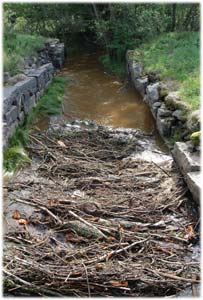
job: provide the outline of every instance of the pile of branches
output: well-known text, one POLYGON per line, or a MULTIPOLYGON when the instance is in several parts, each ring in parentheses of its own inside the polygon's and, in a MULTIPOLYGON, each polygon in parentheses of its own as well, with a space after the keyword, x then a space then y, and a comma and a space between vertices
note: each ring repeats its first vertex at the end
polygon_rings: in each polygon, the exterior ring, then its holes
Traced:
POLYGON ((13 221, 16 226, 10 226, 4 237, 4 295, 33 296, 159 296, 174 295, 187 287, 191 288, 195 296, 196 284, 200 283, 199 272, 200 264, 193 254, 194 245, 198 242, 198 221, 188 208, 187 190, 175 166, 171 163, 160 165, 142 160, 129 160, 129 155, 136 151, 142 151, 138 139, 124 140, 112 137, 112 132, 100 127, 95 130, 77 130, 49 131, 33 135, 28 150, 35 163, 19 173, 6 187, 8 193, 6 197, 10 204, 10 220, 7 213, 7 222, 13 221), (32 206, 33 210, 31 214, 22 214, 20 209, 22 205, 32 206), (18 209, 12 210, 13 202, 19 205, 18 209))

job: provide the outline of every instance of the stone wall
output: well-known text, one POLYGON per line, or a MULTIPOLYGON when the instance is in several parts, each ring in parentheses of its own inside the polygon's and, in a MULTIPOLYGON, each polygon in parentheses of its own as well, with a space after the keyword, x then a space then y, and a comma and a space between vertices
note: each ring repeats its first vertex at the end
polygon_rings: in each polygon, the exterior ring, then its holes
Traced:
POLYGON ((161 81, 159 75, 154 72, 147 72, 144 68, 143 63, 137 60, 134 56, 134 51, 128 50, 126 54, 127 70, 129 76, 135 88, 143 97, 143 99, 149 106, 156 123, 157 128, 161 136, 172 151, 172 154, 177 163, 192 194, 195 201, 199 204, 200 194, 200 146, 194 146, 190 140, 190 135, 195 131, 200 131, 200 112, 196 111, 188 115, 191 108, 182 101, 177 88, 172 85, 168 81, 168 83, 161 81), (181 142, 175 142, 174 146, 169 142, 170 138, 178 133, 181 142))
POLYGON ((29 113, 37 103, 44 92, 51 82, 58 69, 61 69, 62 65, 64 61, 64 45, 55 40, 45 45, 45 48, 40 51, 37 61, 31 58, 29 60, 29 64, 25 65, 25 68, 23 74, 17 75, 9 79, 3 89, 3 147, 4 151, 7 148, 9 140, 15 132, 17 126, 23 122, 25 115, 29 113))

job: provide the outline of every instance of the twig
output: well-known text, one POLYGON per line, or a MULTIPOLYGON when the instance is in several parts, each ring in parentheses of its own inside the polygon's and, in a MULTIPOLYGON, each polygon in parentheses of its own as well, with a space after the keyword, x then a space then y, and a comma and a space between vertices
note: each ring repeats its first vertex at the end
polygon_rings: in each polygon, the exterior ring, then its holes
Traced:
POLYGON ((183 281, 193 283, 199 283, 202 281, 193 278, 189 279, 190 278, 185 278, 178 276, 170 274, 159 272, 161 271, 156 271, 157 273, 165 277, 173 279, 180 281, 183 281))
POLYGON ((163 168, 153 161, 152 161, 154 165, 155 165, 161 170, 169 177, 171 177, 171 175, 165 170, 163 168))
POLYGON ((126 251, 130 249, 139 244, 143 243, 149 239, 150 238, 146 238, 146 239, 139 241, 137 241, 123 248, 116 250, 110 252, 102 256, 95 260, 89 261, 86 262, 89 264, 96 262, 95 263, 104 261, 108 258, 113 257, 111 256, 116 255, 124 251, 126 251))
POLYGON ((86 275, 87 283, 88 293, 89 299, 91 297, 91 293, 89 281, 87 270, 87 269, 84 263, 83 264, 83 260, 82 263, 84 267, 86 275))

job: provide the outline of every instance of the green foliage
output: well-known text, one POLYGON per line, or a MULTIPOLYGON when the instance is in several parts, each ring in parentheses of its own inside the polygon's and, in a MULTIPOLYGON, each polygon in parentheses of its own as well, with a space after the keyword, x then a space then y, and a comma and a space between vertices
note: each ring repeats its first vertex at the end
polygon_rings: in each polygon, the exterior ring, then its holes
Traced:
POLYGON ((169 4, 139 3, 85 3, 87 4, 57 3, 48 4, 42 3, 6 3, 4 6, 4 24, 9 25, 11 15, 14 14, 18 17, 13 27, 18 31, 50 37, 58 38, 67 44, 69 48, 74 46, 72 44, 83 46, 87 43, 99 46, 104 49, 110 58, 111 62, 109 64, 115 69, 115 62, 122 62, 127 49, 132 49, 139 46, 140 44, 168 31, 198 31, 200 26, 200 7, 199 3, 173 3, 169 4))
POLYGON ((36 106, 33 110, 27 117, 26 123, 28 127, 29 126, 36 122, 37 122, 38 119, 43 117, 44 116, 50 116, 59 114, 61 109, 61 105, 63 100, 64 92, 68 82, 68 77, 56 76, 53 80, 51 85, 49 87, 46 92, 41 98, 40 100, 36 106))
POLYGON ((26 128, 26 122, 24 122, 24 124, 20 126, 18 126, 14 134, 10 140, 9 143, 9 147, 13 147, 17 146, 21 147, 26 145, 29 141, 29 130, 30 129, 26 128))
MULTIPOLYGON (((150 70, 157 71, 161 74, 162 78, 166 80, 174 80, 180 84, 180 94, 182 99, 186 102, 191 105, 193 110, 198 109, 200 105, 200 50, 200 38, 199 33, 195 32, 191 32, 175 33, 171 33, 165 34, 148 43, 143 44, 139 49, 140 54, 142 54, 141 58, 145 65, 145 68, 150 71, 150 70)), ((135 55, 137 58, 137 49, 135 55)))
POLYGON ((17 146, 7 149, 4 153, 4 159, 3 164, 4 170, 9 171, 15 170, 21 167, 25 164, 27 163, 31 163, 31 159, 28 156, 24 149, 24 148, 17 146))
POLYGON ((112 60, 109 55, 104 55, 100 57, 100 61, 102 62, 104 69, 110 72, 111 72, 117 76, 121 79, 123 79, 125 75, 126 70, 125 69, 125 63, 124 61, 120 62, 121 61, 112 60))
POLYGON ((21 69, 23 65, 24 59, 24 58, 29 57, 36 55, 38 50, 43 48, 45 41, 46 43, 46 38, 45 38, 41 36, 34 36, 26 34, 20 34, 16 33, 12 30, 9 29, 4 31, 4 71, 8 72, 12 75, 14 75, 18 73, 21 69))

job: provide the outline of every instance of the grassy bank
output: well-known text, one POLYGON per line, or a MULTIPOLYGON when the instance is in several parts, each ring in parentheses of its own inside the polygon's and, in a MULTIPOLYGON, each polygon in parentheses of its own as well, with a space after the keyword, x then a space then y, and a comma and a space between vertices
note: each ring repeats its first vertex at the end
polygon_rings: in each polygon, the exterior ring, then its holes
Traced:
POLYGON ((60 112, 64 94, 68 81, 67 77, 56 76, 53 80, 51 84, 34 109, 26 116, 24 121, 22 125, 17 128, 15 133, 9 142, 9 148, 4 152, 4 156, 3 167, 6 172, 14 171, 19 168, 25 163, 31 162, 30 161, 23 148, 29 141, 29 135, 33 127, 37 121, 41 118, 54 115, 58 115, 60 112))
POLYGON ((136 58, 143 62, 146 70, 159 72, 164 80, 175 80, 179 85, 181 98, 186 102, 190 104, 193 110, 199 109, 200 105, 200 36, 198 32, 186 32, 182 33, 169 33, 159 37, 152 41, 152 42, 141 45, 140 48, 136 49, 135 54, 136 58))
POLYGON ((21 71, 21 70, 23 66, 24 58, 34 56, 36 55, 38 50, 43 48, 45 42, 48 39, 41 36, 35 36, 26 34, 22 34, 14 33, 16 32, 10 30, 6 30, 4 33, 4 41, 3 39, 4 45, 3 44, 4 53, 3 57, 4 63, 4 71, 10 73, 10 75, 14 75, 21 71))

